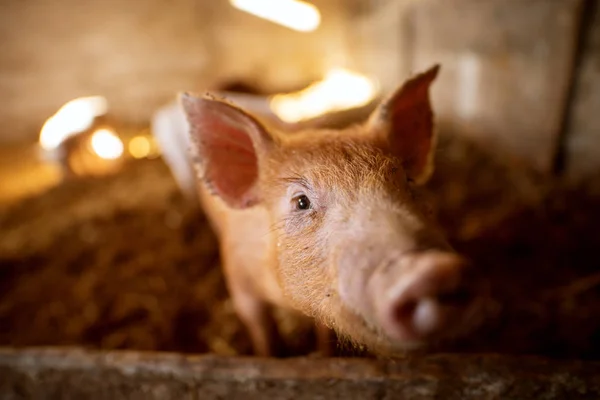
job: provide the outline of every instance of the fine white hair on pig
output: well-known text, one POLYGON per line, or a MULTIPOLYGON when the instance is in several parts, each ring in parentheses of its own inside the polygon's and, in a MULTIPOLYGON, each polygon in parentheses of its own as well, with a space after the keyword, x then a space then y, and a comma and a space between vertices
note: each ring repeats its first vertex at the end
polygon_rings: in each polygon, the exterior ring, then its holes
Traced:
POLYGON ((419 188, 432 174, 435 142, 434 119, 428 90, 440 71, 438 65, 408 80, 380 104, 364 123, 342 129, 308 129, 291 134, 266 127, 259 119, 236 105, 204 96, 182 94, 181 101, 189 123, 192 151, 199 177, 199 192, 202 205, 219 238, 223 268, 236 311, 248 329, 257 355, 270 356, 281 354, 281 343, 272 314, 273 305, 299 311, 334 330, 346 340, 365 346, 375 354, 390 355, 456 335, 471 328, 481 315, 482 293, 471 264, 452 249, 418 197, 419 188))

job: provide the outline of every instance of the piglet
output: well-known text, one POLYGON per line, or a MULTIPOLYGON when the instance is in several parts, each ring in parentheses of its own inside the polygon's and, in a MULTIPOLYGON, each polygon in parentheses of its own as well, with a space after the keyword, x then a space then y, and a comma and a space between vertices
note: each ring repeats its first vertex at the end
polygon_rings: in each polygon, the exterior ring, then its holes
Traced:
POLYGON ((227 102, 208 96, 180 95, 189 124, 193 158, 199 177, 199 191, 201 202, 220 240, 220 250, 229 290, 237 313, 249 331, 256 355, 277 356, 279 342, 272 312, 272 305, 297 310, 336 331, 339 336, 366 347, 374 354, 392 355, 461 333, 478 321, 480 299, 468 262, 454 251, 431 219, 425 204, 419 200, 418 189, 432 174, 435 143, 433 115, 428 90, 440 70, 437 65, 425 72, 414 76, 378 106, 364 123, 338 130, 312 129, 289 134, 270 129, 249 113, 227 102))

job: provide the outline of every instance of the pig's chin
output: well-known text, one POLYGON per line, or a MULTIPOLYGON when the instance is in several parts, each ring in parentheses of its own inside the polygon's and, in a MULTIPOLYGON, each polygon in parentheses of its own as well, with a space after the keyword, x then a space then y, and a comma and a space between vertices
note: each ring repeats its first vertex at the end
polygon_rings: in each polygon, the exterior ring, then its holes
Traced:
MULTIPOLYGON (((475 316, 479 315, 480 307, 473 307, 468 319, 464 320, 465 324, 458 324, 453 329, 449 327, 440 332, 426 336, 419 336, 410 331, 404 331, 392 337, 384 332, 385 330, 344 305, 341 305, 340 320, 335 322, 335 329, 339 334, 355 344, 364 346, 374 355, 382 357, 399 357, 411 352, 426 351, 444 344, 450 344, 452 340, 460 337, 477 326, 481 319, 475 316)), ((484 302, 478 305, 483 306, 484 302)))
POLYGON ((431 342, 414 336, 408 332, 401 338, 393 338, 387 335, 378 327, 371 323, 361 316, 343 306, 342 316, 341 321, 335 324, 335 329, 339 334, 355 344, 364 346, 372 353, 379 356, 400 356, 408 352, 420 350, 426 348, 431 342))

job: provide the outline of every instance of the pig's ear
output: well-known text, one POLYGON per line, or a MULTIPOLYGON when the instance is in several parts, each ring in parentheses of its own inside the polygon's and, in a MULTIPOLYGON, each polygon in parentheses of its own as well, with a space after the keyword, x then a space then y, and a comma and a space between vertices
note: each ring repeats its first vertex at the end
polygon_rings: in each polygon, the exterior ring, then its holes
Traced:
POLYGON ((382 102, 371 115, 368 121, 368 126, 370 130, 378 135, 382 135, 391 147, 392 152, 402 160, 407 177, 418 184, 424 183, 431 175, 433 171, 433 153, 435 145, 435 138, 433 114, 429 97, 429 90, 430 86, 437 76, 440 65, 436 65, 428 70, 415 76, 407 81, 389 97, 382 102))
POLYGON ((245 208, 253 205, 260 201, 260 194, 258 189, 259 167, 260 159, 272 144, 272 138, 263 126, 254 118, 242 110, 226 102, 206 97, 198 97, 185 93, 180 95, 180 100, 189 123, 192 147, 191 149, 197 168, 209 190, 220 198, 232 208, 245 208))

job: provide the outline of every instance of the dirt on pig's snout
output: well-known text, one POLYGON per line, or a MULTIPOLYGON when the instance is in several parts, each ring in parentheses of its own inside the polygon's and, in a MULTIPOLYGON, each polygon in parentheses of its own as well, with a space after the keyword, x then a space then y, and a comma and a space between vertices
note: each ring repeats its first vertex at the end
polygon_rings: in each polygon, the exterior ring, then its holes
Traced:
MULTIPOLYGON (((185 204, 162 160, 134 162, 115 176, 68 183, 0 211, 0 345, 80 345, 105 349, 158 350, 226 354, 250 354, 251 344, 231 305, 219 264, 217 242, 201 211, 185 204)), ((475 261, 491 277, 493 294, 501 306, 495 319, 461 342, 444 344, 440 349, 544 354, 550 356, 600 358, 600 346, 595 339, 600 335, 600 294, 593 279, 597 249, 600 242, 594 222, 598 220, 598 202, 589 196, 555 186, 548 187, 537 185, 523 174, 501 167, 471 146, 442 139, 437 151, 438 167, 429 187, 439 220, 454 246, 475 261)), ((280 315, 277 322, 294 354, 306 354, 315 348, 310 326, 290 316, 280 315)), ((359 354, 346 347, 338 353, 359 354)))

